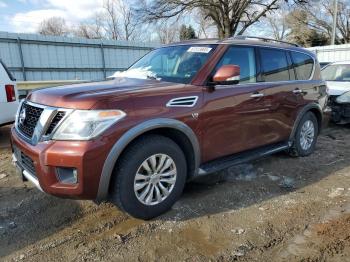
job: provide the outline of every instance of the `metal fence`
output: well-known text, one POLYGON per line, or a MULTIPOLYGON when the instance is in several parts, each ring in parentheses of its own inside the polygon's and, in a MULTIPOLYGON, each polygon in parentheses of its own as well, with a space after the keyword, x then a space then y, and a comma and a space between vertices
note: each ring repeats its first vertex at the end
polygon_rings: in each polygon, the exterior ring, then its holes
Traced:
POLYGON ((32 81, 55 80, 98 80, 110 75, 117 71, 126 69, 136 60, 157 46, 155 43, 139 43, 123 41, 105 40, 94 40, 75 38, 57 37, 53 37, 30 34, 20 34, 0 32, 0 57, 9 68, 17 80, 32 81))
POLYGON ((333 45, 317 47, 306 48, 311 51, 315 52, 320 63, 321 62, 334 62, 341 61, 350 60, 350 44, 344 44, 342 45, 333 45))

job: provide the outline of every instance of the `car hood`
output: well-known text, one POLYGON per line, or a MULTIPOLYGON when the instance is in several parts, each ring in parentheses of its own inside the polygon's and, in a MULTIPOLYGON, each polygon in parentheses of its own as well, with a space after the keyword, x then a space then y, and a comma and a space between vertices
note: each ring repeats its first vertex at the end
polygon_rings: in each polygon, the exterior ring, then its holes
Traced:
POLYGON ((350 81, 328 81, 326 82, 327 84, 328 90, 328 94, 334 96, 338 96, 346 92, 350 91, 350 81))
POLYGON ((96 107, 97 104, 105 104, 107 109, 108 102, 113 100, 115 102, 122 99, 125 103, 125 98, 132 96, 135 92, 139 92, 143 90, 147 91, 166 87, 179 85, 180 84, 166 82, 162 81, 126 78, 117 78, 112 80, 107 81, 83 83, 63 86, 51 87, 33 91, 28 97, 28 100, 35 103, 56 107, 82 109, 90 109, 96 107))

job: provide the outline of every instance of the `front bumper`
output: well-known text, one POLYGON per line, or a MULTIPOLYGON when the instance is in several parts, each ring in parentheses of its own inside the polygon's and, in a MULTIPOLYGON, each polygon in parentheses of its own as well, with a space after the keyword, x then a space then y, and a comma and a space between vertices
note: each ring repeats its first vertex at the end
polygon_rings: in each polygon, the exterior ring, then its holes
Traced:
POLYGON ((331 96, 329 99, 329 106, 331 107, 332 111, 331 118, 332 122, 339 124, 345 124, 350 123, 350 103, 346 103, 342 104, 337 103, 336 100, 337 96, 331 96))
POLYGON ((111 146, 102 139, 91 141, 53 141, 41 142, 34 146, 21 139, 16 130, 12 128, 11 133, 11 137, 13 153, 13 159, 21 175, 25 180, 29 180, 38 188, 46 193, 61 197, 81 199, 96 199, 99 182, 103 166, 111 146), (61 182, 57 170, 60 168, 74 168, 77 172, 77 183, 68 184, 61 182))
POLYGON ((24 181, 29 181, 33 184, 41 191, 43 191, 37 178, 36 175, 29 171, 25 169, 25 168, 17 158, 15 153, 13 153, 12 156, 12 160, 17 170, 19 175, 22 179, 24 181))

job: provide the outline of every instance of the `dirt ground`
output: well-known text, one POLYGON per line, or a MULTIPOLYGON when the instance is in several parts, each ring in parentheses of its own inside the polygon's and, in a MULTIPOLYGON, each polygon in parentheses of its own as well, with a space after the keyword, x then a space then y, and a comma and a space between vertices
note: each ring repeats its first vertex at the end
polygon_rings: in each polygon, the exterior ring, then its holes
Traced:
POLYGON ((0 129, 0 260, 5 261, 182 261, 350 261, 350 127, 336 127, 332 126, 324 130, 319 139, 317 150, 312 156, 304 158, 291 158, 283 153, 261 159, 250 164, 238 166, 188 184, 182 197, 168 213, 154 220, 145 222, 128 217, 110 204, 95 205, 92 201, 79 201, 59 199, 40 192, 29 184, 22 183, 15 173, 14 168, 11 164, 11 154, 8 144, 8 127, 0 129))

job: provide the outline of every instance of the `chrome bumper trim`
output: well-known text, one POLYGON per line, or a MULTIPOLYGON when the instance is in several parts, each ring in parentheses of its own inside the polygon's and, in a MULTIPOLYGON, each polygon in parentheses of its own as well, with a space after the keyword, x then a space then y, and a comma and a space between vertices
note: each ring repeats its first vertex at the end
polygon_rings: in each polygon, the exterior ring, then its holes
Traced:
POLYGON ((37 178, 27 171, 25 170, 23 170, 23 173, 24 177, 34 184, 40 191, 44 192, 41 187, 37 178))
MULTIPOLYGON (((37 178, 29 172, 28 171, 23 169, 22 174, 25 178, 37 187, 40 191, 44 192, 41 187, 39 182, 37 178)), ((16 154, 12 154, 12 161, 13 165, 18 166, 18 161, 16 156, 14 155, 16 154)), ((21 169, 22 171, 22 168, 21 169)))

